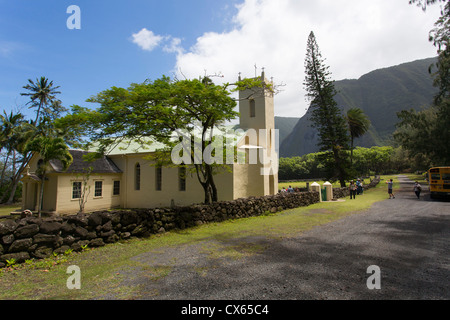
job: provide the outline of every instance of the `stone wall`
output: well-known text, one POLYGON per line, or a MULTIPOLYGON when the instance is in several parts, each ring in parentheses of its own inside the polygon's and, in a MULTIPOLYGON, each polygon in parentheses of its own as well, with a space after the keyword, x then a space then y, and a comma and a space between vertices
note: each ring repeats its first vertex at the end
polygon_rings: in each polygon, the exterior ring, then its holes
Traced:
MULTIPOLYGON (((348 187, 344 188, 333 188, 333 198, 336 199, 342 198, 346 197, 350 195, 350 192, 348 187)), ((376 186, 380 181, 380 177, 376 177, 368 184, 364 184, 363 187, 364 190, 367 190, 376 186)))
POLYGON ((147 237, 152 234, 161 233, 176 229, 183 229, 202 224, 261 215, 309 205, 319 202, 319 194, 315 192, 304 192, 300 193, 285 193, 272 196, 244 199, 215 203, 211 205, 197 205, 186 207, 151 209, 113 210, 96 212, 91 214, 51 217, 47 218, 27 217, 19 219, 6 219, 0 223, 0 267, 4 267, 7 260, 14 259, 15 262, 19 263, 32 258, 40 259, 48 257, 54 253, 62 254, 68 250, 79 251, 86 247, 98 247, 106 244, 133 237, 147 237))

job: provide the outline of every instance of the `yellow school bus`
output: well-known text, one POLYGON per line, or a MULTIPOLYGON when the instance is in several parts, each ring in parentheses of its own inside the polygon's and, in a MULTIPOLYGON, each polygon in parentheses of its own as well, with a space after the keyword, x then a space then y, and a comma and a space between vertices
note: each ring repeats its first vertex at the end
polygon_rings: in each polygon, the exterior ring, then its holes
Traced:
POLYGON ((428 174, 428 178, 430 190, 430 194, 431 198, 446 197, 450 197, 450 167, 435 167, 429 169, 428 174))

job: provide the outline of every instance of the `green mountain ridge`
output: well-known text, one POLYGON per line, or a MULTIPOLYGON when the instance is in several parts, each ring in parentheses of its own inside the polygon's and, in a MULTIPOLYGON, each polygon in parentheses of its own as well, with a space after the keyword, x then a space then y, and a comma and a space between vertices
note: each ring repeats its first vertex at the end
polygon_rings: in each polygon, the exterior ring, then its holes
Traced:
MULTIPOLYGON (((362 137, 355 140, 355 146, 368 147, 390 145, 392 141, 392 135, 395 130, 395 126, 398 121, 397 112, 412 109, 419 110, 430 106, 437 90, 433 85, 433 79, 429 72, 429 66, 436 62, 436 57, 414 61, 391 67, 376 70, 366 74, 357 79, 347 79, 334 82, 338 94, 334 97, 344 114, 348 109, 357 107, 362 109, 369 118, 372 124, 368 132, 362 137)), ((310 110, 301 118, 291 118, 275 117, 275 127, 280 130, 280 157, 292 157, 317 152, 318 133, 311 125, 310 117, 310 110), (297 121, 291 132, 287 133, 296 119, 297 121)))

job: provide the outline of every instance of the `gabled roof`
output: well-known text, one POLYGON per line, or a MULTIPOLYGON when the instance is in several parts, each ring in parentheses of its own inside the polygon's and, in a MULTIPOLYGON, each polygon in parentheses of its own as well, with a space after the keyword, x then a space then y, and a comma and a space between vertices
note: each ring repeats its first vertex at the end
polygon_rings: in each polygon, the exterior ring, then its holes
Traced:
MULTIPOLYGON (((165 148, 165 145, 149 137, 144 137, 136 141, 132 140, 122 141, 116 145, 115 145, 106 152, 109 156, 122 155, 137 154, 148 153, 152 153, 165 148)), ((220 135, 227 139, 233 139, 236 145, 246 134, 247 130, 240 129, 238 125, 229 125, 227 126, 221 126, 215 127, 213 133, 216 135, 220 135)), ((94 143, 90 150, 93 152, 97 152, 97 147, 94 143)), ((201 133, 197 130, 192 133, 197 137, 201 137, 201 133)), ((173 139, 178 139, 176 132, 174 132, 173 139)))
POLYGON ((64 171, 60 160, 51 160, 50 164, 56 173, 87 173, 88 168, 92 167, 91 173, 123 173, 110 158, 106 156, 102 156, 102 157, 91 162, 88 162, 84 160, 83 156, 90 153, 86 151, 76 150, 69 150, 73 158, 73 162, 72 163, 67 170, 64 171))

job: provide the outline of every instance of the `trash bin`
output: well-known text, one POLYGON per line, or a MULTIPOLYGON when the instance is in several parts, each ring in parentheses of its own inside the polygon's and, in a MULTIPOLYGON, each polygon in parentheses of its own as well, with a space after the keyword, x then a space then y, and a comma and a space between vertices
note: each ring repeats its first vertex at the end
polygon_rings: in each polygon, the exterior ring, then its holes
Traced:
POLYGON ((333 198, 332 184, 330 182, 326 182, 325 184, 324 182, 325 195, 326 200, 323 201, 331 201, 333 198))
POLYGON ((318 201, 322 202, 322 194, 320 185, 317 183, 315 182, 311 184, 311 191, 314 192, 318 192, 319 194, 319 198, 320 200, 318 201))

